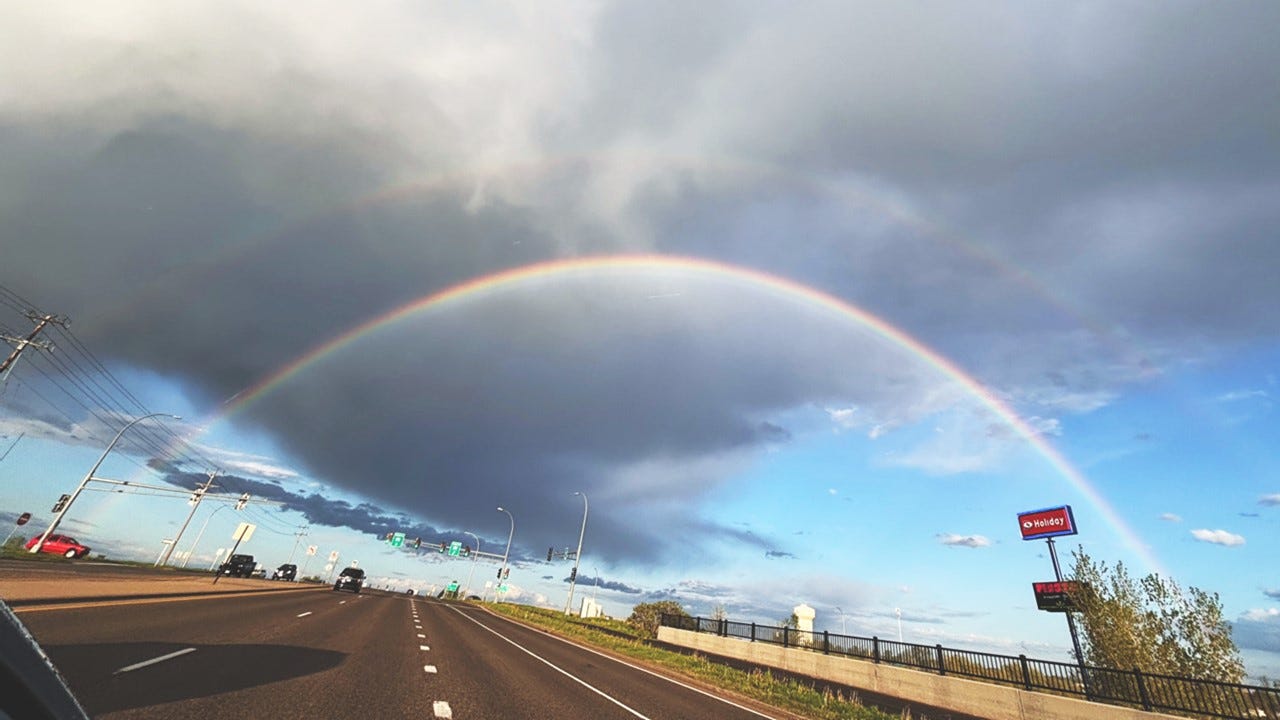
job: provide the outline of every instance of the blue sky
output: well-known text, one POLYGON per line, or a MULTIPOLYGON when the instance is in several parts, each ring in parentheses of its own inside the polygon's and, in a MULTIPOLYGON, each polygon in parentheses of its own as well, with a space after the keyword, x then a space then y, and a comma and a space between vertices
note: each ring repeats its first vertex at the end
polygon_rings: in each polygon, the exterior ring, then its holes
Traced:
MULTIPOLYGON (((101 474, 182 488, 217 466, 224 490, 284 503, 215 515, 196 555, 204 563, 246 516, 262 527, 247 548, 271 567, 288 559, 296 533, 402 588, 466 579, 466 563, 391 551, 376 538, 389 527, 434 540, 480 535, 486 552, 506 543, 506 506, 516 517, 512 594, 552 606, 564 603, 566 562, 544 563, 546 547, 575 545, 584 491, 592 502, 582 568, 614 615, 645 599, 675 598, 697 613, 723 604, 734 618, 776 621, 801 601, 819 608, 818 624, 864 634, 897 635, 896 607, 908 639, 1060 657, 1069 645, 1061 617, 1036 611, 1029 583, 1052 577, 1044 544, 1018 540, 1016 512, 1070 503, 1082 532, 1058 543, 1145 573, 1149 554, 1178 582, 1218 592, 1253 672, 1280 675, 1276 441, 1280 152, 1273 6, 1175 2, 1050 5, 820 4, 809 6, 562 3, 530 13, 500 3, 456 9, 318 4, 303 21, 288 9, 229 3, 124 11, 43 5, 10 7, 0 46, 23 60, 0 64, 0 86, 15 89, 0 106, 1 331, 24 335, 31 307, 73 318, 14 368, 0 397, 0 448, 20 439, 0 465, 0 518, 46 510, 83 475, 124 417, 145 409, 179 414, 180 445, 124 443, 101 474), (320 357, 256 397, 250 390, 320 345, 412 301, 468 281, 543 262, 642 254, 695 258, 738 271, 654 263, 524 278, 388 324, 320 357), (1133 535, 1115 526, 1084 491, 962 383, 811 293, 855 306, 955 363, 1075 467, 1133 535), (75 340, 109 368, 132 398, 99 371, 75 340)), ((114 557, 153 558, 187 512, 181 498, 87 494, 66 529, 114 557)), ((479 563, 477 585, 497 568, 479 563)))

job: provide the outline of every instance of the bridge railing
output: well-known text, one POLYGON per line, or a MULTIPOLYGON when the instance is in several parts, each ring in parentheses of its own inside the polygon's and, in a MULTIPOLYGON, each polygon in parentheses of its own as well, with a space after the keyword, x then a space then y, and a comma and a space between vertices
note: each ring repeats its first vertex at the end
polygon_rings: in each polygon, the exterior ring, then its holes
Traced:
POLYGON ((909 643, 883 639, 814 631, 801 631, 794 628, 663 613, 662 626, 846 657, 970 679, 1017 686, 1023 689, 1080 697, 1086 700, 1199 717, 1224 718, 1235 720, 1280 720, 1280 688, 1237 684, 1144 672, 1139 669, 1117 670, 1057 661, 909 643))

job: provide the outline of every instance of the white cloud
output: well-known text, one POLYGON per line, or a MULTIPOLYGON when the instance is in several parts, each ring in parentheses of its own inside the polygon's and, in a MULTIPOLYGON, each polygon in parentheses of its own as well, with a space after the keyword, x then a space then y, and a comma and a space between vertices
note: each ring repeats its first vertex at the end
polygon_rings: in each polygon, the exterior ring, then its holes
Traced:
POLYGON ((1268 393, 1263 390, 1240 390, 1224 393, 1216 397, 1216 400, 1220 402, 1234 402, 1252 399, 1265 399, 1269 397, 1268 393))
POLYGON ((1168 522, 1179 523, 1183 521, 1182 517, 1176 514, 1167 512, 1163 513, 1159 516, 1159 519, 1168 522))
POLYGON ((1273 494, 1265 495, 1260 498, 1258 502, 1259 505, 1270 506, 1280 506, 1280 493, 1275 493, 1273 494))
POLYGON ((1062 435, 1061 422, 1056 418, 1043 418, 1036 415, 1026 419, 1026 424, 1038 435, 1044 435, 1057 437, 1062 435))
POLYGON ((833 432, 839 433, 848 430, 856 429, 862 423, 857 416, 857 407, 850 407, 846 408, 823 408, 834 425, 833 432))
POLYGON ((1194 529, 1190 532, 1197 540, 1208 543, 1226 546, 1237 546, 1245 544, 1245 537, 1223 530, 1194 529))
POLYGON ((250 475, 268 478, 281 479, 289 479, 298 477, 298 473, 291 469, 281 466, 259 461, 223 460, 224 469, 250 475))
POLYGON ((829 488, 828 490, 828 494, 834 496, 838 494, 838 490, 835 488, 829 488))
POLYGON ((978 548, 987 547, 992 544, 991 540, 984 536, 980 535, 961 535, 950 533, 941 533, 936 536, 941 544, 954 547, 959 547, 978 548))

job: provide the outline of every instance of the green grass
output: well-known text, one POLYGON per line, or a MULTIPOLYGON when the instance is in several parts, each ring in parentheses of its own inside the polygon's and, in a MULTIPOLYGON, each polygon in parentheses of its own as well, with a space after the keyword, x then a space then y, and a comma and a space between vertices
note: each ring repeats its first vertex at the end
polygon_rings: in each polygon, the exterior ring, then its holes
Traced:
POLYGON ((701 655, 674 652, 652 645, 640 636, 637 630, 621 621, 600 619, 584 620, 565 616, 562 612, 507 603, 498 605, 486 605, 493 611, 581 642, 605 649, 652 666, 657 666, 799 715, 820 720, 897 720, 898 716, 856 704, 856 698, 839 696, 817 690, 813 685, 775 676, 767 671, 745 671, 712 661, 701 655))

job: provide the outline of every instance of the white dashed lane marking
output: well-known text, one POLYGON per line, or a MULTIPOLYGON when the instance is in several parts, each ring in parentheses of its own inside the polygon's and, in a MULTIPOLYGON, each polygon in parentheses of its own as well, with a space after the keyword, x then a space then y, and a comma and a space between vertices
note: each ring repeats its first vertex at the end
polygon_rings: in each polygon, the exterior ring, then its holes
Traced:
POLYGON ((308 611, 295 616, 299 618, 308 616, 312 614, 312 611, 308 611))
POLYGON ((419 633, 418 635, 417 633, 417 637, 421 639, 425 639, 425 634, 423 634, 419 633))
POLYGON ((430 650, 429 646, 425 645, 420 645, 420 650, 423 651, 428 651, 430 650))
POLYGON ((434 717, 439 718, 452 719, 452 712, 449 703, 444 701, 435 701, 433 704, 434 717))
POLYGON ((196 648, 188 648, 123 667, 117 670, 114 674, 126 673, 181 656, 196 650, 196 648))
POLYGON ((424 670, 426 673, 435 674, 437 673, 437 669, 435 665, 425 665, 424 670))

